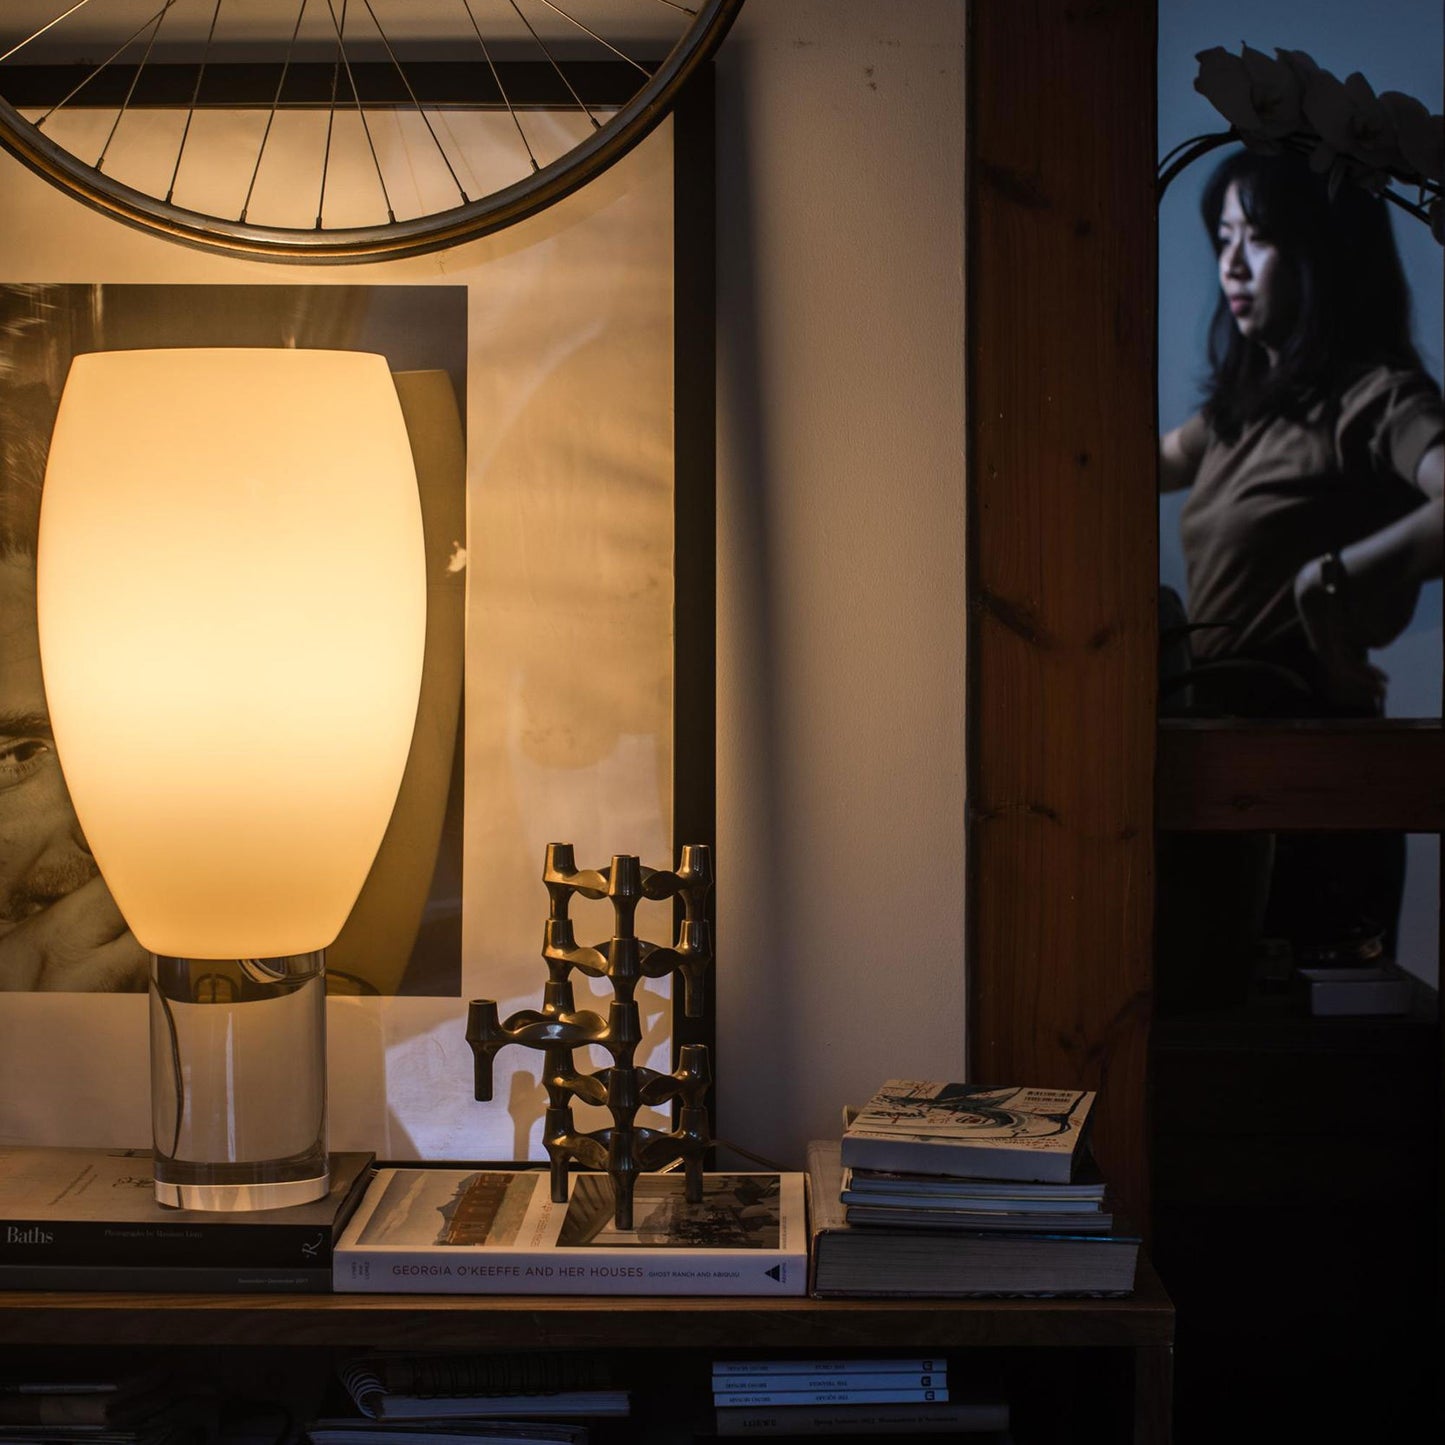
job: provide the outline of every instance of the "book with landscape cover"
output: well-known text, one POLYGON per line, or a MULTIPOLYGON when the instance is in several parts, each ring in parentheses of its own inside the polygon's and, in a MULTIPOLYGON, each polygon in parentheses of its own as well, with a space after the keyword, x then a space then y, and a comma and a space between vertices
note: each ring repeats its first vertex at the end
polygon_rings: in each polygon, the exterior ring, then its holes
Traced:
POLYGON ((1094 1099, 1094 1092, 891 1079, 848 1121, 843 1132, 842 1163, 853 1168, 959 1175, 982 1179, 1066 1182, 1073 1177, 1094 1099))
POLYGON ((571 1174, 567 1202, 552 1202, 548 1171, 425 1167, 380 1169, 335 1247, 334 1284, 337 1291, 464 1293, 787 1296, 806 1293, 807 1241, 803 1178, 800 1174, 706 1174, 702 1202, 687 1203, 681 1173, 640 1175, 635 1188, 633 1230, 616 1230, 611 1180, 604 1173, 571 1174))
POLYGON ((0 1147, 0 1288, 180 1290, 286 1289, 329 1290, 333 1242, 364 1188, 373 1156, 364 1152, 332 1155, 330 1192, 320 1200, 270 1211, 216 1212, 163 1208, 154 1199, 151 1151, 17 1147, 0 1147))
POLYGON ((1132 1291, 1140 1239, 1120 1217, 1108 1233, 1065 1231, 1007 1233, 972 1229, 920 1229, 902 1225, 849 1225, 840 1198, 842 1171, 838 1142, 814 1141, 808 1145, 809 1181, 812 1210, 812 1293, 817 1296, 966 1297, 970 1296, 1121 1295, 1132 1291))

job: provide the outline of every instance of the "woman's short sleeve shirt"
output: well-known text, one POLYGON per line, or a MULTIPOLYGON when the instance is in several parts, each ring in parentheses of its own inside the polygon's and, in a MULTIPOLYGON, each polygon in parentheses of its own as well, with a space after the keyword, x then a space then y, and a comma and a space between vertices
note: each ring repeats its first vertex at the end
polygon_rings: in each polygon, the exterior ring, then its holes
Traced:
POLYGON ((1276 416, 1252 422, 1233 442, 1224 442, 1198 417, 1186 426, 1186 444, 1203 442, 1203 456, 1181 515, 1181 539, 1187 571, 1191 622, 1224 624, 1194 633, 1193 649, 1200 658, 1248 657, 1314 672, 1294 603, 1295 574, 1308 561, 1379 530, 1420 506, 1424 496, 1414 481, 1422 455, 1445 437, 1445 407, 1433 382, 1420 372, 1378 367, 1364 374, 1338 397, 1319 402, 1298 419, 1276 416))

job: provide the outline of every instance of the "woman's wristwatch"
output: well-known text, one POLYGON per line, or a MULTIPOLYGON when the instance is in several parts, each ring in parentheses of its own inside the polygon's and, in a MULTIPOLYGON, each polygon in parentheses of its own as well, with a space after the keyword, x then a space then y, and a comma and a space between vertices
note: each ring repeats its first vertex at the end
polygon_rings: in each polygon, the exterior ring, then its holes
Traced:
POLYGON ((1347 593, 1348 575, 1339 552, 1333 549, 1320 559, 1320 579, 1322 588, 1326 595, 1344 604, 1347 593))

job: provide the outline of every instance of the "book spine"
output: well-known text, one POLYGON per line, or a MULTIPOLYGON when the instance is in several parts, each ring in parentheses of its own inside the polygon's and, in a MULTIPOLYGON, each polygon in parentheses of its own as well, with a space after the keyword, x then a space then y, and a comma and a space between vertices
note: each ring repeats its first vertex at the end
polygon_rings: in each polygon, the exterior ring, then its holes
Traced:
POLYGON ((946 1384, 946 1372, 940 1371, 927 1373, 907 1372, 839 1372, 830 1374, 773 1376, 769 1375, 714 1377, 713 1390, 720 1404, 728 1394, 774 1391, 807 1391, 921 1388, 936 1388, 946 1384))
POLYGON ((760 1436, 807 1434, 830 1435, 873 1434, 877 1435, 976 1432, 1007 1429, 1010 1408, 1004 1402, 947 1402, 938 1404, 835 1407, 826 1406, 718 1408, 715 1413, 716 1432, 719 1437, 760 1436))
POLYGON ((214 1293, 262 1292, 331 1293, 333 1272, 328 1268, 228 1266, 52 1265, 0 1264, 0 1290, 214 1293))
POLYGON ((247 1224, 219 1221, 213 1224, 175 1223, 118 1224, 90 1221, 9 1220, 0 1225, 0 1267, 99 1266, 187 1266, 324 1267, 330 1264, 333 1242, 331 1228, 317 1225, 247 1224))
POLYGON ((746 1258, 690 1255, 684 1250, 671 1251, 666 1259, 631 1250, 577 1250, 546 1254, 489 1250, 394 1249, 341 1246, 333 1257, 333 1282, 336 1292, 395 1292, 453 1294, 575 1294, 693 1296, 800 1296, 806 1293, 807 1258, 763 1250, 746 1252, 746 1258))
POLYGON ((715 1380, 724 1377, 739 1376, 816 1374, 853 1372, 858 1373, 899 1373, 916 1374, 942 1372, 946 1369, 946 1359, 941 1357, 899 1359, 881 1358, 788 1360, 784 1359, 719 1360, 712 1363, 712 1375, 715 1380))
POLYGON ((870 1404, 947 1402, 948 1388, 941 1386, 936 1388, 908 1388, 864 1387, 853 1389, 734 1392, 716 1395, 715 1403, 721 1406, 865 1405, 870 1404))

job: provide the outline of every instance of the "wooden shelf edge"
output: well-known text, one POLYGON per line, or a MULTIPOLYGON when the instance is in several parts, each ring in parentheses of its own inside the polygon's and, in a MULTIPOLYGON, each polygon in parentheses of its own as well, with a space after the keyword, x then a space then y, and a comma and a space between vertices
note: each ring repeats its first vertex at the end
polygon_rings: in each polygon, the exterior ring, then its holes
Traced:
POLYGON ((875 1349, 881 1339, 896 1347, 1138 1346, 1170 1343, 1174 1328, 1174 1308, 1146 1261, 1133 1296, 1115 1299, 980 1299, 976 1300, 679 1298, 669 1299, 494 1297, 391 1295, 192 1295, 11 1292, 0 1295, 0 1341, 13 1345, 178 1345, 254 1344, 322 1347, 494 1349, 611 1347, 875 1349))
POLYGON ((1163 831, 1336 831, 1382 829, 1431 833, 1445 829, 1445 735, 1437 720, 1253 722, 1204 723, 1162 719, 1157 745, 1156 824, 1163 831))

